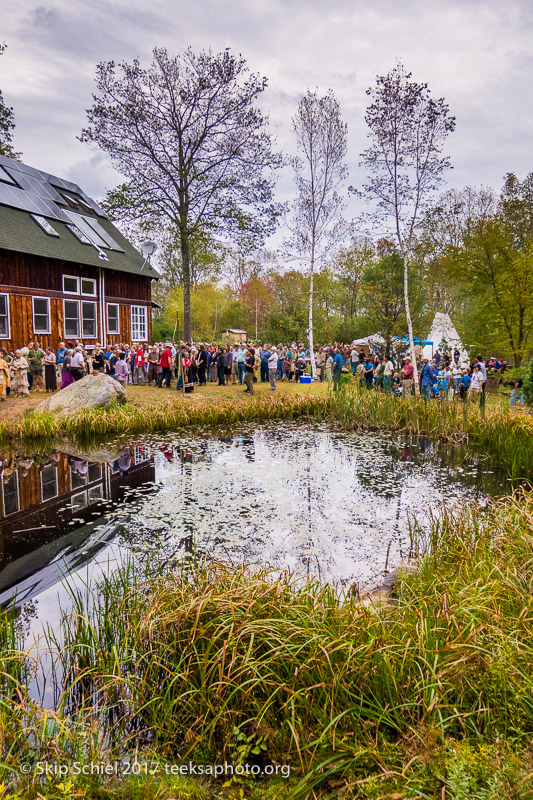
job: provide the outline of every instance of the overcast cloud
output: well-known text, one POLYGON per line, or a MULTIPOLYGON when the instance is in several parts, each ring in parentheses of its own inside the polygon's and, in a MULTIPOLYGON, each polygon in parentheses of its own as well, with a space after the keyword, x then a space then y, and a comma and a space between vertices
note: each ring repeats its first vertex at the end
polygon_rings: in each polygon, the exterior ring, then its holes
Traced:
MULTIPOLYGON (((46 0, 42 4, 29 2, 3 2, 0 37, 9 47, 0 60, 0 84, 7 102, 14 107, 16 118, 15 145, 28 164, 73 180, 98 199, 119 180, 104 156, 77 141, 94 88, 95 64, 102 60, 129 61, 138 56, 146 65, 154 46, 165 46, 172 54, 187 47, 221 49, 229 47, 245 55, 251 69, 267 76, 270 84, 263 98, 280 150, 293 150, 290 121, 299 99, 307 88, 334 89, 349 127, 348 163, 351 183, 360 184, 362 176, 357 167, 358 155, 366 146, 366 132, 363 118, 367 100, 365 90, 374 83, 376 74, 385 74, 399 57, 416 80, 428 82, 434 96, 444 96, 457 120, 456 132, 450 137, 448 151, 455 169, 448 176, 448 185, 457 186, 486 184, 499 189, 505 172, 514 171, 522 178, 533 169, 532 41, 533 7, 530 0, 434 2, 430 0, 330 0, 194 0, 190 2, 162 0, 46 0)), ((288 200, 293 185, 286 175, 278 186, 278 200, 288 200)))

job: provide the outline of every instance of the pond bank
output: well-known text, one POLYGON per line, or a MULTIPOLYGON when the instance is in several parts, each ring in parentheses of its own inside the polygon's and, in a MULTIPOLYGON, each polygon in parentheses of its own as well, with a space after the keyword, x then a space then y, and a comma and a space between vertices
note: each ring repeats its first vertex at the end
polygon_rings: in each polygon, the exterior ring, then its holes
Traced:
POLYGON ((347 384, 342 392, 334 393, 321 385, 313 385, 310 391, 296 385, 284 385, 278 394, 269 394, 264 390, 253 398, 243 397, 239 387, 227 387, 232 392, 222 399, 213 391, 191 402, 165 390, 155 390, 161 399, 158 403, 148 402, 138 393, 151 390, 136 386, 136 405, 130 402, 103 409, 91 409, 62 420, 53 415, 30 412, 19 419, 0 423, 0 442, 18 439, 24 440, 65 436, 83 438, 155 431, 177 430, 192 426, 211 426, 272 419, 294 419, 301 417, 326 418, 348 430, 384 430, 430 436, 446 441, 474 445, 493 457, 516 480, 526 480, 533 474, 533 417, 524 410, 488 406, 484 409, 468 403, 393 397, 377 392, 360 391, 354 384, 347 384))
POLYGON ((398 602, 365 608, 351 592, 343 595, 317 583, 299 584, 288 578, 214 565, 132 579, 125 568, 103 583, 89 610, 81 597, 73 615, 64 615, 61 659, 66 681, 60 688, 58 713, 43 712, 27 696, 24 686, 33 667, 17 651, 17 628, 4 621, 0 708, 3 737, 4 782, 23 797, 60 797, 59 776, 43 786, 36 774, 21 776, 18 764, 48 761, 72 763, 72 750, 92 761, 111 761, 136 752, 138 761, 182 762, 271 764, 291 766, 291 778, 250 788, 251 781, 201 784, 180 792, 159 776, 138 778, 137 794, 127 794, 110 778, 94 778, 92 783, 71 776, 70 794, 80 797, 238 797, 242 788, 246 797, 340 797, 383 798, 388 796, 496 798, 524 796, 533 790, 530 742, 533 716, 533 494, 522 490, 481 517, 473 509, 443 519, 431 529, 431 551, 416 574, 402 574, 396 588, 398 602))

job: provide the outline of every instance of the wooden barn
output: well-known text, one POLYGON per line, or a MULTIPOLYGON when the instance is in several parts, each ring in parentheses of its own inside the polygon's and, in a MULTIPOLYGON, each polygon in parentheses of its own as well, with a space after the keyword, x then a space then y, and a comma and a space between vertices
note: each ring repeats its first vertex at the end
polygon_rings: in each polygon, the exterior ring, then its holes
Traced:
POLYGON ((88 346, 151 341, 151 283, 159 275, 111 222, 103 210, 77 185, 0 155, 0 348, 11 350, 25 346, 33 340, 56 349, 59 343, 79 340, 88 346))

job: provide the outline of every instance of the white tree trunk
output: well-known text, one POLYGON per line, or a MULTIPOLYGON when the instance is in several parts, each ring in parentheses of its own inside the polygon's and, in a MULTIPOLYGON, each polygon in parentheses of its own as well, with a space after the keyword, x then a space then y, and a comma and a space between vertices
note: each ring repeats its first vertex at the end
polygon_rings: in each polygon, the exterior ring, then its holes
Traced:
POLYGON ((415 395, 419 396, 418 374, 415 349, 412 322, 410 310, 408 280, 408 257, 404 252, 404 299, 409 341, 410 349, 411 362, 413 366, 413 376, 415 395))
POLYGON ((316 366, 314 352, 313 320, 313 300, 314 278, 314 263, 311 263, 310 272, 309 304, 308 338, 310 351, 311 369, 311 375, 313 379, 316 374, 316 366))

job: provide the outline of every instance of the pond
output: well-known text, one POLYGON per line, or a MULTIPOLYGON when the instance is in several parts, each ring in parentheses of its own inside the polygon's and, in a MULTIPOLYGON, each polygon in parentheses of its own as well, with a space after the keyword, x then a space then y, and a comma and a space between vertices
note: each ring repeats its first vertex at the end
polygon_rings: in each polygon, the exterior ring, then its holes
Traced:
POLYGON ((141 561, 155 558, 171 565, 188 555, 291 572, 298 576, 368 589, 378 586, 388 571, 408 558, 412 546, 410 528, 413 519, 427 528, 431 515, 472 502, 485 506, 489 497, 508 492, 504 476, 493 470, 488 462, 455 448, 441 448, 427 439, 413 439, 382 433, 349 433, 333 429, 325 423, 275 421, 230 430, 138 436, 133 442, 122 439, 83 447, 63 442, 48 451, 6 451, 2 458, 2 492, 0 508, 0 605, 14 604, 35 620, 54 622, 60 606, 67 606, 70 589, 86 585, 130 556, 141 561))

